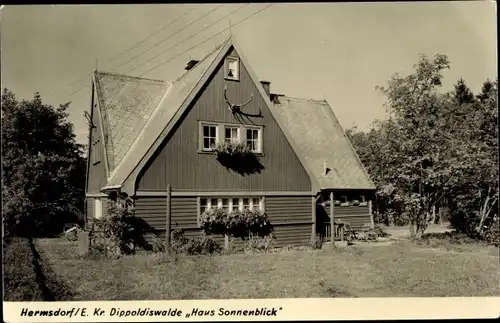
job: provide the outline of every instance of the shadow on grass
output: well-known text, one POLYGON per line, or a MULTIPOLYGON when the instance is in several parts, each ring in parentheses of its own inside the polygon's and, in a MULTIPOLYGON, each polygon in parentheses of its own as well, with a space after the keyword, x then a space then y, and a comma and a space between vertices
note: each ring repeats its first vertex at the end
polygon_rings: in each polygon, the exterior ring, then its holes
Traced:
POLYGON ((71 300, 74 294, 69 286, 65 283, 56 278, 56 276, 49 265, 43 261, 34 244, 33 239, 29 238, 29 245, 33 255, 32 262, 37 283, 42 293, 42 297, 44 301, 64 301, 71 300))
POLYGON ((326 284, 323 280, 319 282, 320 292, 322 296, 330 298, 354 297, 358 297, 348 292, 343 288, 339 288, 339 287, 328 284, 326 284))

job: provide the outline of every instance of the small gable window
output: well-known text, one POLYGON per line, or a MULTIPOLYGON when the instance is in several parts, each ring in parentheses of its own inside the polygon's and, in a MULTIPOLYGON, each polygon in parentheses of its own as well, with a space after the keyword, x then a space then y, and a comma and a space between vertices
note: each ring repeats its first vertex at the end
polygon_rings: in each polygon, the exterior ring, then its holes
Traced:
POLYGON ((92 152, 91 150, 92 157, 92 161, 93 165, 95 165, 101 161, 101 152, 99 144, 99 139, 98 139, 94 141, 92 145, 92 152))
POLYGON ((217 125, 209 125, 206 124, 202 125, 203 130, 202 131, 203 138, 202 143, 203 144, 202 149, 205 151, 212 151, 214 148, 217 142, 217 125))
POLYGON ((226 70, 225 77, 226 79, 235 80, 239 80, 239 59, 234 57, 227 57, 225 61, 225 72, 226 70))
POLYGON ((261 129, 253 128, 247 128, 246 131, 246 142, 252 152, 257 152, 257 153, 261 152, 261 129))

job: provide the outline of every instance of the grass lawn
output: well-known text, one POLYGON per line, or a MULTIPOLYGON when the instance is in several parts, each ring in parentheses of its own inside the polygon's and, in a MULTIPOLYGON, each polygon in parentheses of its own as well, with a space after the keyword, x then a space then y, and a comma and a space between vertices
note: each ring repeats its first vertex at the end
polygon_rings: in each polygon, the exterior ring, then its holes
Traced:
POLYGON ((77 256, 77 244, 63 239, 44 239, 36 241, 36 246, 44 263, 44 268, 51 268, 46 278, 60 281, 71 290, 61 298, 67 300, 146 300, 179 299, 268 298, 330 297, 390 297, 407 296, 420 297, 443 296, 491 296, 499 294, 499 264, 498 247, 471 246, 456 248, 443 248, 434 244, 430 246, 417 246, 408 242, 400 242, 390 245, 371 246, 367 244, 328 250, 284 251, 278 253, 256 254, 241 254, 221 256, 181 256, 167 260, 163 254, 138 254, 113 260, 109 259, 88 260, 77 256))

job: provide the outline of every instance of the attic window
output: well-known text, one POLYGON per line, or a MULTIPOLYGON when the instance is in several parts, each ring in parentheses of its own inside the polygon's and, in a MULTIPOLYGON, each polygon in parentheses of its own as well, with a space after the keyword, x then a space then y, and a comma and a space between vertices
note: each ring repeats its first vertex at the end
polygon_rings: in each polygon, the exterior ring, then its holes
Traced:
POLYGON ((93 165, 94 165, 98 164, 101 160, 101 153, 99 145, 99 139, 98 139, 93 142, 91 152, 92 157, 92 161, 93 165))
POLYGON ((239 80, 239 59, 234 57, 227 57, 225 61, 225 78, 231 80, 239 80))

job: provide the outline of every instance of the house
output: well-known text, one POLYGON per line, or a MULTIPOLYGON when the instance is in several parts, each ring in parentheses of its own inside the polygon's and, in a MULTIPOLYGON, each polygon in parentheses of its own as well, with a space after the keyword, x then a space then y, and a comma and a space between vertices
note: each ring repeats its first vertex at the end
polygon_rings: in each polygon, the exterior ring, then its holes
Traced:
POLYGON ((167 204, 167 187, 171 188, 169 208, 172 226, 184 229, 187 236, 199 234, 199 216, 208 207, 222 207, 228 209, 247 207, 264 209, 273 225, 277 245, 299 245, 309 243, 312 235, 323 234, 329 229, 329 207, 333 204, 335 218, 349 223, 355 228, 373 224, 371 210, 374 186, 327 102, 289 97, 271 93, 269 82, 259 81, 234 39, 229 38, 225 43, 202 59, 189 61, 183 75, 171 83, 161 81, 96 71, 92 79, 91 120, 86 189, 86 219, 105 217, 107 202, 117 196, 130 197, 134 202, 134 213, 158 234, 165 235, 167 204), (214 143, 228 140, 249 144, 255 158, 249 169, 229 168, 218 160, 212 148, 214 143), (329 203, 331 191, 334 195, 333 203, 329 203))

